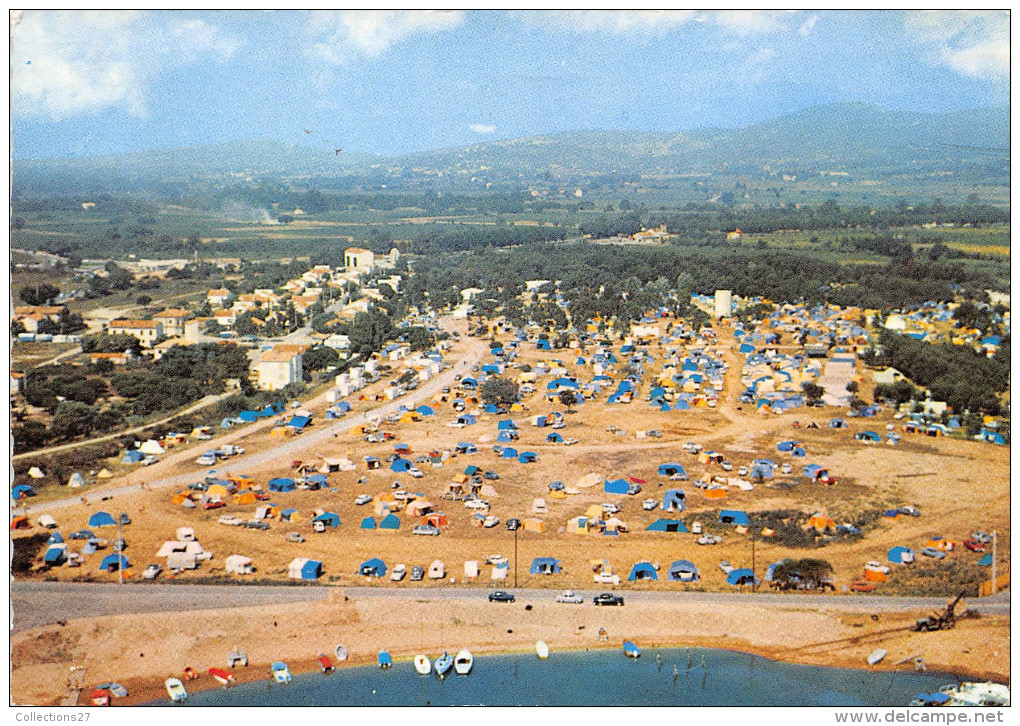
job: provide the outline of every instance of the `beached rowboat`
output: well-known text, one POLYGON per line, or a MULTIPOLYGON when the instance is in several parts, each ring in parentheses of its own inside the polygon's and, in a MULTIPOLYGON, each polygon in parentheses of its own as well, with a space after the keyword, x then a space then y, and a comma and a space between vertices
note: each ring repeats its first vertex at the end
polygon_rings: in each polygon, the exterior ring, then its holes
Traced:
POLYGON ((454 666, 455 672, 459 675, 468 675, 473 667, 473 657, 469 650, 463 649, 457 653, 454 662, 454 666))
POLYGON ((346 646, 342 643, 336 645, 334 653, 338 661, 342 662, 347 660, 348 656, 348 650, 346 646))
POLYGON ((540 640, 536 642, 536 653, 539 659, 544 660, 549 657, 550 650, 547 644, 544 641, 540 640))
POLYGON ((430 659, 424 655, 420 654, 415 656, 413 661, 415 670, 419 675, 428 675, 431 671, 432 665, 430 659))
POLYGON ((446 651, 442 656, 438 657, 434 662, 435 671, 439 678, 443 679, 451 669, 453 664, 453 659, 446 651))
POLYGON ((283 662, 273 662, 270 669, 271 674, 276 682, 284 684, 288 683, 292 680, 292 676, 288 666, 283 662))
POLYGON ((641 653, 637 646, 633 642, 629 641, 624 641, 623 645, 623 649, 624 653, 627 657, 636 658, 640 657, 641 653))
POLYGON ((216 667, 210 667, 207 673, 220 683, 227 686, 234 685, 236 682, 236 678, 232 672, 216 667))
POLYGON ((187 692, 182 682, 176 678, 168 678, 165 682, 165 687, 172 702, 178 703, 185 701, 188 697, 187 692))
POLYGON ((392 658, 389 652, 385 651, 380 651, 377 658, 379 667, 382 669, 389 669, 392 665, 392 658))

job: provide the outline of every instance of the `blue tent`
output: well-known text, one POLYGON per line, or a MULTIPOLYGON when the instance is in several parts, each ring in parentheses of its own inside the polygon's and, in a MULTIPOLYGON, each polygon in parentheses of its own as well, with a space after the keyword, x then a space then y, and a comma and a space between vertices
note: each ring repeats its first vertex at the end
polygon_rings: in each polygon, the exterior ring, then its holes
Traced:
POLYGON ((474 443, 468 442, 459 442, 455 448, 456 453, 461 454, 469 454, 478 453, 477 447, 474 443))
POLYGON ((530 574, 539 574, 544 575, 559 574, 561 570, 560 561, 554 558, 548 557, 536 557, 533 561, 530 570, 530 574))
POLYGON ((398 473, 408 472, 413 466, 413 462, 407 459, 397 458, 391 463, 390 467, 391 471, 398 473))
POLYGON ((686 478, 687 475, 685 469, 681 464, 675 463, 667 463, 665 464, 659 464, 657 471, 658 475, 670 477, 679 474, 686 478))
POLYGON ((115 571, 119 569, 125 569, 131 566, 127 557, 122 553, 113 553, 106 556, 102 561, 99 569, 105 571, 115 571))
POLYGON ((125 452, 120 463, 127 464, 133 464, 141 462, 144 458, 144 455, 138 450, 130 450, 125 452))
POLYGON ((478 421, 474 415, 467 414, 463 414, 457 417, 457 423, 464 425, 473 425, 478 421))
POLYGON ((60 546, 52 546, 44 553, 44 563, 48 566, 57 566, 63 564, 67 558, 67 552, 66 547, 60 546))
POLYGON ((328 483, 327 475, 323 474, 308 474, 303 477, 304 481, 312 484, 316 484, 322 486, 326 486, 328 483))
POLYGON ((854 438, 859 441, 865 441, 875 443, 880 442, 881 438, 879 434, 873 431, 868 430, 868 431, 859 432, 854 438))
POLYGON ((991 554, 985 554, 978 562, 978 566, 991 566, 993 562, 991 554))
POLYGON ((64 543, 64 539, 59 531, 54 531, 47 540, 47 544, 57 544, 64 543))
POLYGON ((371 577, 384 577, 387 571, 387 567, 381 559, 377 558, 372 558, 361 564, 359 568, 359 574, 371 577))
POLYGON ((674 405, 673 410, 678 411, 683 411, 690 410, 690 405, 686 399, 680 398, 682 399, 678 399, 674 405))
POLYGON ((695 564, 686 560, 679 560, 672 562, 667 573, 667 581, 694 582, 700 580, 700 572, 695 564))
POLYGON ((563 439, 562 435, 557 432, 552 432, 546 436, 546 443, 562 443, 563 439))
POLYGON ((520 453, 518 457, 518 462, 523 464, 532 463, 536 463, 538 459, 537 453, 525 451, 520 453))
POLYGON ((828 424, 829 428, 845 428, 846 426, 844 419, 839 418, 832 418, 828 424))
POLYGON ((25 484, 21 484, 13 487, 11 491, 11 497, 15 500, 35 496, 37 495, 33 487, 25 484))
POLYGON ((725 524, 748 526, 750 525, 749 517, 746 512, 737 510, 721 510, 719 516, 720 523, 725 524))
POLYGON ((759 585, 759 580, 750 568, 737 568, 728 573, 726 578, 727 584, 732 586, 755 585, 759 585))
POLYGON ((331 512, 324 512, 324 513, 316 516, 311 520, 314 522, 322 522, 327 526, 334 528, 340 526, 341 522, 339 515, 331 512))
POLYGON ((764 578, 765 582, 772 582, 774 578, 774 573, 777 568, 784 563, 789 560, 785 558, 769 565, 766 571, 764 578))
POLYGON ((785 440, 787 441, 782 441, 777 444, 777 451, 782 452, 790 452, 799 445, 798 442, 791 440, 785 440))
POLYGON ((496 440, 497 442, 508 443, 517 440, 519 437, 517 431, 511 430, 501 430, 497 436, 496 440))
POLYGON ((749 472, 749 478, 754 479, 758 478, 767 479, 774 477, 774 468, 772 465, 761 462, 759 463, 754 463, 749 472))
POLYGON ((283 408, 278 409, 278 408, 271 404, 270 404, 257 413, 258 417, 263 418, 269 418, 273 416, 278 414, 283 408))
POLYGON ((616 480, 606 480, 604 483, 604 492, 612 494, 627 494, 630 486, 626 480, 622 479, 618 479, 616 480))
POLYGON ((301 429, 307 426, 311 423, 311 416, 292 416, 287 425, 292 428, 301 429))
POLYGON ((322 562, 313 560, 308 560, 301 566, 301 579, 306 580, 315 580, 322 576, 323 572, 323 566, 322 562))
POLYGON ((425 416, 430 416, 435 415, 434 409, 429 406, 425 405, 420 405, 416 410, 420 415, 425 416))
POLYGON ((513 420, 509 419, 504 419, 497 423, 497 431, 510 430, 517 430, 517 426, 513 420))
POLYGON ((518 457, 518 451, 511 447, 504 447, 501 452, 501 457, 509 459, 518 457))
POLYGON ((295 490, 296 486, 294 481, 290 478, 273 478, 268 483, 268 490, 274 492, 290 492, 295 490))
POLYGON ((806 451, 802 446, 798 446, 793 449, 791 453, 795 457, 801 458, 806 456, 806 451))
POLYGON ((109 513, 102 511, 97 511, 88 519, 88 526, 93 527, 99 527, 116 526, 116 520, 109 513))
POLYGON ((255 411, 250 410, 246 410, 239 413, 238 418, 243 422, 248 423, 256 421, 259 417, 259 413, 255 411))
POLYGON ((901 546, 892 547, 888 552, 888 561, 892 563, 901 564, 911 564, 915 559, 915 552, 909 548, 901 546))
POLYGON ((681 520, 676 520, 660 518, 647 527, 646 531, 673 533, 689 533, 688 529, 681 520))
POLYGON ((290 522, 293 516, 293 515, 297 513, 297 509, 293 508, 288 508, 280 511, 280 520, 290 522))
POLYGON ((653 581, 658 580, 658 575, 653 565, 645 560, 634 564, 627 581, 634 582, 632 581, 651 580, 653 581))
POLYGON ((335 404, 331 407, 339 410, 344 413, 347 413, 351 411, 351 404, 345 401, 340 401, 335 404))
POLYGON ((373 517, 369 516, 363 519, 360 526, 360 529, 367 530, 373 530, 377 528, 376 520, 373 517))
POLYGON ((661 507, 661 511, 683 511, 685 507, 685 494, 683 490, 679 489, 672 489, 664 491, 661 507))
POLYGON ((390 530, 398 530, 400 527, 400 519, 395 515, 391 513, 381 519, 379 523, 379 529, 390 530))

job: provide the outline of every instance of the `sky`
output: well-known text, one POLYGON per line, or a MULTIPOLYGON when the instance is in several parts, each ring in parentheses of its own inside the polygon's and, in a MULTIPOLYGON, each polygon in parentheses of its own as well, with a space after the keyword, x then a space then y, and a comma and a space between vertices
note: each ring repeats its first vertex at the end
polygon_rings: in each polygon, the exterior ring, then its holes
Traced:
POLYGON ((941 112, 1009 103, 1009 15, 1004 11, 311 11, 31 11, 11 14, 11 125, 13 158, 90 156, 252 139, 269 139, 380 154, 401 154, 532 135, 587 129, 675 131, 709 127, 740 127, 821 104, 854 101, 908 111, 941 112))

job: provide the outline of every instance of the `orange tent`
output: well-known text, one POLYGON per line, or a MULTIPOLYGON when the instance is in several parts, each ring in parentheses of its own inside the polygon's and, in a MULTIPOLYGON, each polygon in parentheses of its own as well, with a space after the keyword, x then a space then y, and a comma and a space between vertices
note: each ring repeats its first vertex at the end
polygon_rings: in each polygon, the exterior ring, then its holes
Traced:
POLYGON ((888 579, 888 575, 878 571, 870 570, 864 570, 864 579, 875 582, 884 582, 888 579))
POLYGON ((711 488, 705 490, 704 494, 706 498, 711 499, 722 499, 727 498, 727 490, 722 488, 711 488))

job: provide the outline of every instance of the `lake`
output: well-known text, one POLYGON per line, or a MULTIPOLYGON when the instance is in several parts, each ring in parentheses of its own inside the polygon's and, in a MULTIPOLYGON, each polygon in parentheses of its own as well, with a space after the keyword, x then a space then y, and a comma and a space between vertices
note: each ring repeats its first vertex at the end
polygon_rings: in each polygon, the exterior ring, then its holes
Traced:
MULTIPOLYGON (((442 682, 434 675, 418 676, 410 662, 399 662, 385 672, 372 665, 342 669, 328 676, 317 673, 297 674, 289 685, 278 685, 267 680, 192 694, 185 706, 447 706, 451 705, 536 706, 906 706, 916 693, 929 693, 957 679, 946 673, 880 672, 789 664, 738 652, 699 648, 645 649, 640 659, 625 658, 620 650, 555 652, 544 662, 531 654, 479 656, 469 676, 448 675, 442 682)), ((165 699, 150 705, 172 705, 165 699)))

